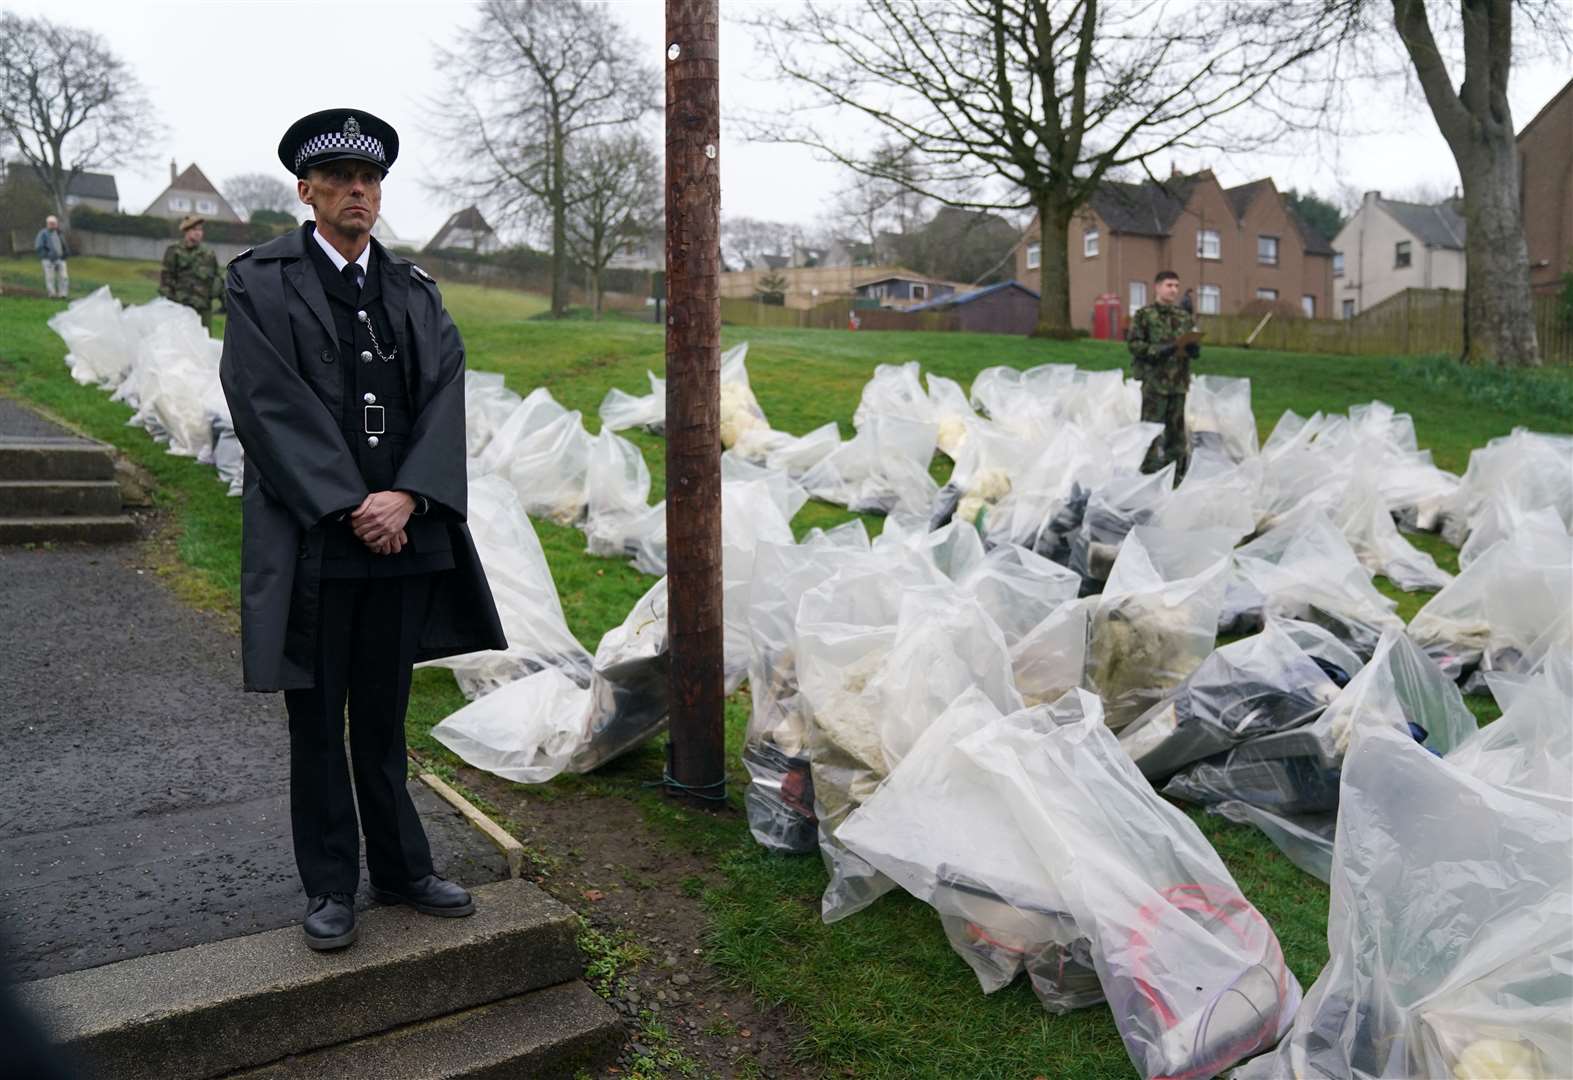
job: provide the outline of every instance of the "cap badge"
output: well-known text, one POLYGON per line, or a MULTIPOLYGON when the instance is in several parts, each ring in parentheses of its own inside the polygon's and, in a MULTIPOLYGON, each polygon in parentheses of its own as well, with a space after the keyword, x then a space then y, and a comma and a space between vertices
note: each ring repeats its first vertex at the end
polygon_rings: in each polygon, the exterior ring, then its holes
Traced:
POLYGON ((342 135, 349 137, 358 137, 361 133, 360 122, 352 115, 345 120, 342 129, 342 135))

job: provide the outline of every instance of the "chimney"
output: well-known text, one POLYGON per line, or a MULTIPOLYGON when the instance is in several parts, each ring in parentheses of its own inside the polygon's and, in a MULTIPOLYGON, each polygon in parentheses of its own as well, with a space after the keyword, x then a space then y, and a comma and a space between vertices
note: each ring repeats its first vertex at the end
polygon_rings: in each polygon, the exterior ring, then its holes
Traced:
POLYGON ((1381 192, 1377 190, 1365 192, 1362 201, 1368 204, 1381 199, 1381 192))
POLYGON ((172 186, 175 183, 178 173, 176 160, 171 158, 170 165, 170 182, 172 186))

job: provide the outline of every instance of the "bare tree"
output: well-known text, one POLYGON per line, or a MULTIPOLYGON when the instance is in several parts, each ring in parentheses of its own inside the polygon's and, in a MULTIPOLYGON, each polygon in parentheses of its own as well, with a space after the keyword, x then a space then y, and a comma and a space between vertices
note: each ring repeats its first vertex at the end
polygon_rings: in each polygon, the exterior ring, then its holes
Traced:
POLYGON ((63 221, 70 216, 65 194, 76 176, 85 171, 125 163, 142 156, 160 132, 140 82, 96 33, 35 18, 0 13, 0 128, 38 178, 63 221))
POLYGON ((1243 123, 1226 128, 1221 122, 1263 94, 1278 74, 1339 31, 1329 19, 1287 35, 1254 4, 1024 0, 957 0, 941 5, 915 0, 868 0, 843 6, 808 0, 801 9, 765 12, 751 20, 782 77, 809 94, 811 108, 755 120, 755 137, 810 146, 870 177, 900 182, 956 208, 1036 212, 1043 255, 1039 333, 1064 334, 1070 327, 1067 245, 1071 219, 1112 169, 1147 169, 1150 159, 1173 149, 1221 145, 1242 151, 1268 138, 1294 102, 1277 97, 1243 123), (905 176, 891 168, 890 159, 863 149, 872 141, 831 119, 851 111, 909 154, 905 176))
POLYGON ((722 218, 720 229, 723 256, 728 264, 736 269, 745 269, 768 255, 791 256, 800 227, 789 224, 739 216, 722 218))
POLYGON ((296 190, 291 186, 271 175, 259 173, 248 173, 234 176, 224 182, 222 188, 225 197, 239 209, 243 209, 249 215, 264 210, 293 215, 299 210, 300 205, 296 190))
POLYGON ((580 139, 571 153, 566 232, 569 253, 586 268, 592 287, 592 307, 597 318, 601 314, 604 270, 621 245, 646 236, 660 223, 664 196, 661 184, 661 163, 646 138, 634 131, 620 134, 580 139))
POLYGON ((446 88, 427 104, 434 132, 449 149, 443 189, 487 206, 499 223, 535 227, 545 224, 551 241, 552 313, 560 318, 567 306, 568 227, 572 182, 570 163, 573 143, 585 135, 631 124, 656 107, 660 85, 653 67, 638 62, 639 45, 605 8, 578 0, 525 1, 488 0, 480 8, 476 24, 437 55, 446 88))
POLYGON ((851 170, 850 182, 836 196, 826 220, 830 231, 844 242, 852 242, 866 249, 870 262, 877 265, 894 257, 886 238, 905 236, 919 227, 927 198, 915 191, 912 149, 888 142, 871 155, 875 168, 870 172, 851 170))

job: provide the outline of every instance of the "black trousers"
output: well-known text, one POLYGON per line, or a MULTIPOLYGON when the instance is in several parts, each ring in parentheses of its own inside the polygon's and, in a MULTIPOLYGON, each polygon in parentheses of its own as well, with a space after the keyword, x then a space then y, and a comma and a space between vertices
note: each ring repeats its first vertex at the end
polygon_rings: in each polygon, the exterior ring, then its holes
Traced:
POLYGON ((431 575, 321 580, 315 687, 284 693, 289 718, 292 828, 297 866, 307 895, 356 891, 359 879, 359 834, 365 830, 369 878, 378 887, 395 887, 433 873, 429 844, 406 786, 406 744, 404 726, 413 663, 430 593, 431 575), (347 701, 353 788, 343 743, 347 701))

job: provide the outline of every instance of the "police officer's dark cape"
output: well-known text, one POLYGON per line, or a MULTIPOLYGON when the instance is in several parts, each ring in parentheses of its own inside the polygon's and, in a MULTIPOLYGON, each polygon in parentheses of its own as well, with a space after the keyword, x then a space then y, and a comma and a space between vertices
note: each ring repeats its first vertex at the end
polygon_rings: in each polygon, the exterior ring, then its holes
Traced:
MULTIPOLYGON (((369 492, 338 423, 343 395, 340 365, 321 363, 319 355, 336 347, 336 335, 325 291, 307 256, 311 230, 306 225, 233 260, 226 281, 227 318, 220 374, 246 460, 243 502, 242 631, 244 682, 249 691, 301 689, 313 686, 325 523, 358 506, 369 492)), ((375 272, 382 274, 383 303, 394 329, 398 355, 410 358, 405 370, 414 421, 406 453, 392 489, 425 495, 449 529, 455 568, 435 574, 431 608, 420 638, 419 661, 507 646, 491 595, 466 525, 467 500, 463 345, 433 282, 407 260, 390 253, 373 238, 375 272)))

